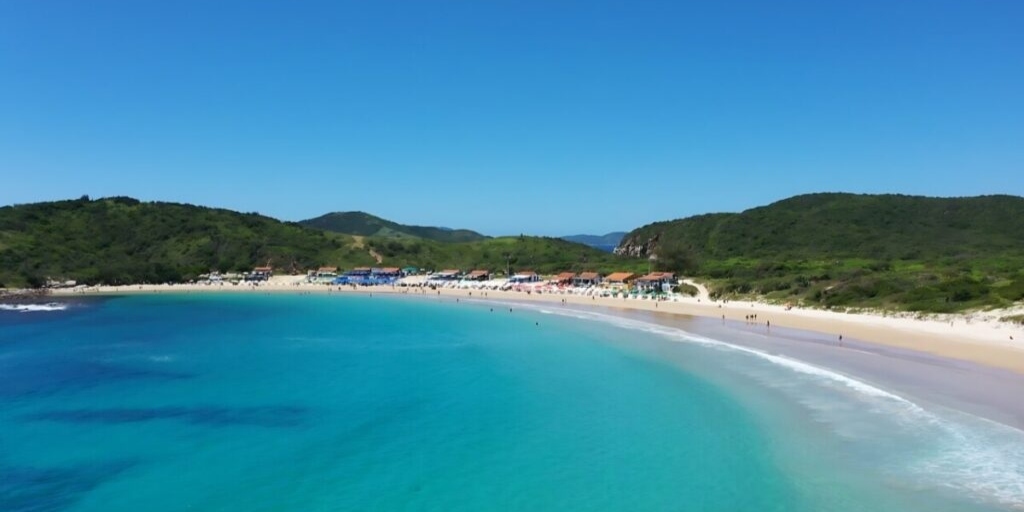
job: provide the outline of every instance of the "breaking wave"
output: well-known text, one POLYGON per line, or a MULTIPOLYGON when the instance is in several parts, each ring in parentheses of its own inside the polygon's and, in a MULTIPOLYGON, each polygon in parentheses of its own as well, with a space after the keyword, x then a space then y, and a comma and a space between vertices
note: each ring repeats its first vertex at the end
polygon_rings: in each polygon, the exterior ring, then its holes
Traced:
POLYGON ((61 303, 47 303, 45 304, 0 304, 0 311, 13 311, 26 313, 31 312, 41 312, 62 311, 67 309, 68 305, 61 303))
POLYGON ((884 463, 890 476, 906 485, 947 488, 957 493, 970 495, 983 502, 993 502, 1024 510, 1024 432, 1006 425, 958 411, 947 410, 935 411, 926 409, 912 400, 835 371, 794 359, 699 335, 680 329, 603 313, 566 309, 553 309, 519 303, 515 305, 547 314, 601 322, 632 330, 650 333, 672 341, 702 345, 713 349, 741 354, 792 372, 788 378, 778 378, 778 373, 755 375, 761 382, 781 391, 812 411, 815 420, 827 424, 846 441, 855 444, 859 450, 873 450, 884 463))

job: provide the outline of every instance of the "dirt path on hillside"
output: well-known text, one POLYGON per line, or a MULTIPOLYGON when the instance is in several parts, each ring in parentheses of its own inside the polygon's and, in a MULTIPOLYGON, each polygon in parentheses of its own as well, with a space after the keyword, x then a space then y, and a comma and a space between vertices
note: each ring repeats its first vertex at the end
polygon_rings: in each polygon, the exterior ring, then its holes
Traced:
POLYGON ((698 293, 697 298, 703 301, 709 301, 710 299, 709 290, 703 285, 696 282, 691 279, 682 279, 683 283, 693 286, 698 289, 698 293))
POLYGON ((369 255, 375 260, 378 265, 382 263, 384 258, 378 253, 371 248, 368 248, 365 243, 365 237, 357 235, 351 235, 353 240, 353 247, 357 249, 367 248, 367 250, 369 255))

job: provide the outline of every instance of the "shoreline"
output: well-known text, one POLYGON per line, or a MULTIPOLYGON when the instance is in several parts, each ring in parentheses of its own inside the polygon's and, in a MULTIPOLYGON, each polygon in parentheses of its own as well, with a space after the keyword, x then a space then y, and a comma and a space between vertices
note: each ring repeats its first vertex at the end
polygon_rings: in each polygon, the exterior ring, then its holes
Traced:
MULTIPOLYGON (((765 326, 741 321, 719 322, 712 318, 587 305, 567 306, 564 312, 572 316, 576 312, 603 315, 682 331, 689 334, 708 338, 737 348, 789 359, 848 377, 918 403, 960 412, 999 423, 1024 432, 1024 401, 1020 401, 1015 390, 1024 389, 1024 373, 960 359, 851 338, 845 340, 842 348, 830 338, 811 331, 786 328, 773 328, 770 332, 765 326)), ((552 311, 546 304, 515 301, 530 309, 552 311)))
MULTIPOLYGON (((609 333, 605 341, 638 350, 643 356, 678 368, 728 392, 768 430, 795 428, 812 435, 852 425, 885 434, 893 426, 901 428, 896 440, 923 433, 940 435, 928 448, 962 458, 956 434, 968 432, 970 442, 984 442, 987 454, 998 454, 994 462, 1013 471, 1012 461, 1024 431, 1024 403, 1015 395, 1024 383, 1023 374, 850 339, 847 346, 839 349, 828 336, 773 326, 769 335, 767 326, 737 319, 724 322, 710 316, 682 315, 667 311, 663 303, 652 309, 628 308, 582 297, 574 304, 562 304, 563 295, 545 297, 513 292, 499 293, 462 290, 406 290, 388 287, 339 290, 313 286, 208 288, 200 290, 166 286, 140 289, 137 285, 134 290, 110 289, 88 293, 65 293, 50 300, 87 303, 122 297, 151 298, 157 308, 166 298, 172 305, 182 301, 200 309, 209 300, 250 298, 273 305, 278 297, 287 304, 303 295, 330 310, 345 310, 376 295, 387 304, 401 302, 432 304, 438 308, 479 309, 484 316, 489 306, 499 312, 499 304, 513 309, 531 325, 538 319, 540 326, 553 325, 552 315, 565 314, 596 326, 597 334, 608 331, 600 318, 586 319, 594 313, 672 328, 773 357, 772 366, 741 352, 712 350, 685 340, 675 340, 675 335, 614 322, 619 327, 636 331, 636 335, 609 333), (818 367, 822 372, 776 370, 776 358, 818 367), (904 432, 901 424, 890 421, 913 421, 914 430, 904 432), (905 418, 904 402, 914 413, 905 418), (805 391, 812 401, 798 400, 805 391), (873 387, 882 392, 883 398, 869 390, 873 387)), ((793 449, 817 449, 827 454, 844 447, 842 434, 819 437, 816 445, 792 444, 793 449)), ((986 502, 1003 503, 981 490, 961 486, 986 502)), ((955 475, 947 472, 928 480, 929 486, 955 475)), ((874 448, 875 438, 864 434, 862 438, 874 448)), ((851 454, 867 445, 850 445, 851 454)), ((999 482, 1016 477, 1012 474, 999 482)))
POLYGON ((353 288, 289 282, 278 279, 257 286, 161 285, 108 286, 74 290, 56 290, 50 297, 78 297, 152 294, 161 293, 239 293, 396 294, 521 301, 582 306, 593 306, 623 310, 708 318, 761 326, 768 330, 781 328, 812 332, 825 337, 832 336, 836 343, 854 340, 974 363, 1024 374, 1024 327, 1000 321, 994 318, 959 315, 948 321, 942 320, 793 308, 754 302, 711 302, 692 297, 681 297, 676 300, 661 301, 587 296, 570 294, 440 288, 395 287, 388 285, 353 288), (756 319, 747 319, 756 314, 756 319))

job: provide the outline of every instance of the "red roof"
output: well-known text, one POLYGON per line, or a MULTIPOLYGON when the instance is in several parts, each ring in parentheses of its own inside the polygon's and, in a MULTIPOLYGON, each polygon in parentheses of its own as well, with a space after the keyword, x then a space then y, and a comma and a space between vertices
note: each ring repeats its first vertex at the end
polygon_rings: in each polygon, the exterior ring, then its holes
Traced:
POLYGON ((576 275, 572 272, 563 272, 554 277, 556 281, 568 281, 572 279, 576 275))
POLYGON ((604 279, 607 281, 620 282, 628 280, 634 277, 634 273, 624 272, 617 272, 609 275, 604 279))
POLYGON ((644 276, 639 279, 641 281, 655 281, 670 280, 674 277, 674 273, 664 272, 654 272, 644 276))
POLYGON ((272 267, 267 266, 269 267, 255 267, 252 272, 270 272, 272 271, 272 267))
POLYGON ((578 278, 584 280, 596 280, 600 277, 598 273, 594 272, 584 272, 579 274, 578 278))

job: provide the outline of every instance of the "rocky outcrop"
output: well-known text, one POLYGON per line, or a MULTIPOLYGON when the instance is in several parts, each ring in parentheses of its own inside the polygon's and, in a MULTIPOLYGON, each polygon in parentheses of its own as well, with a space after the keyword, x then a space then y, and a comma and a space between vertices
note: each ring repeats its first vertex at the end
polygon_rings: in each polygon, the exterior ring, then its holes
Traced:
POLYGON ((645 239, 634 235, 625 237, 614 250, 614 254, 631 257, 640 258, 645 258, 655 253, 660 237, 660 233, 645 239))

